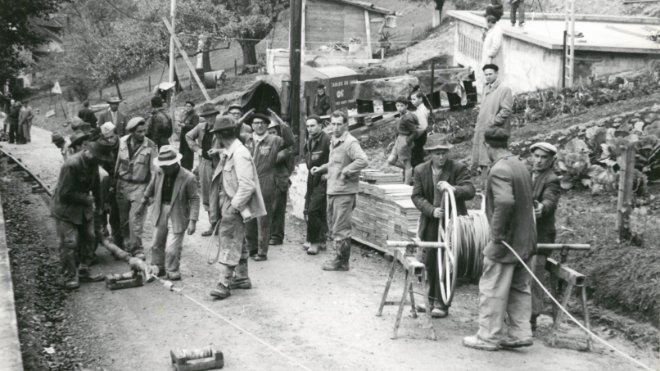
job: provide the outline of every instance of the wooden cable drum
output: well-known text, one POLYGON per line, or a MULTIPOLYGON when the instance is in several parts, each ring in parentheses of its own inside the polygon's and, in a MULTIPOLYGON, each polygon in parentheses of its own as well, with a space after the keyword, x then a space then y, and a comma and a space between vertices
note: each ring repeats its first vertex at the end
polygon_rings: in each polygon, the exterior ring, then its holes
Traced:
POLYGON ((439 250, 437 255, 438 263, 438 274, 440 278, 440 291, 444 302, 449 304, 453 298, 457 277, 465 277, 475 280, 480 277, 482 269, 483 251, 488 241, 489 234, 488 223, 484 209, 484 202, 482 197, 482 206, 480 210, 470 211, 468 215, 462 216, 457 215, 455 195, 452 190, 446 190, 443 195, 444 215, 444 224, 440 222, 438 234, 439 242, 445 242, 446 248, 439 250))

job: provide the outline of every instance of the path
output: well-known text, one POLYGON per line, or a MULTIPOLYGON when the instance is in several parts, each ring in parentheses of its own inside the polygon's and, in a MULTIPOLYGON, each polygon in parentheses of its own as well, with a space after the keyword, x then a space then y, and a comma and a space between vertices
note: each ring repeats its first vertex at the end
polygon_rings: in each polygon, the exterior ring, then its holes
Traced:
MULTIPOLYGON (((426 340, 422 321, 404 317, 399 340, 390 340, 395 313, 394 307, 386 307, 382 318, 375 315, 390 263, 370 251, 354 247, 350 271, 346 273, 325 272, 320 269, 322 262, 330 256, 329 252, 315 257, 307 256, 301 248, 303 225, 297 219, 287 218, 287 237, 284 245, 273 247, 268 261, 249 265, 254 288, 246 291, 238 290, 226 301, 212 301, 208 295, 217 277, 217 269, 206 264, 207 246, 214 241, 196 234, 185 238, 181 269, 184 280, 177 284, 188 295, 276 348, 309 369, 320 370, 633 370, 633 366, 599 346, 591 353, 551 348, 538 341, 533 347, 518 351, 480 352, 461 346, 461 338, 477 330, 477 289, 473 284, 458 289, 449 318, 433 321, 440 338, 437 342, 426 340)), ((177 348, 198 348, 212 343, 224 351, 226 370, 293 370, 298 368, 292 362, 178 294, 169 292, 160 283, 150 283, 143 288, 109 291, 101 283, 84 285, 70 296, 69 308, 80 321, 74 327, 81 348, 89 355, 89 368, 98 367, 109 370, 169 370, 169 350, 177 348)), ((48 183, 55 184, 61 160, 46 131, 34 127, 33 143, 19 146, 3 144, 48 183)), ((124 263, 116 262, 104 251, 99 250, 102 262, 94 268, 108 274, 127 271, 124 263)), ((616 337, 608 339, 648 364, 653 364, 655 355, 636 349, 630 344, 616 337)), ((393 283, 392 295, 399 295, 402 283, 400 279, 393 283)), ((205 230, 209 223, 202 214, 197 230, 205 230)), ((550 323, 547 317, 541 324, 541 332, 546 334, 550 323)))

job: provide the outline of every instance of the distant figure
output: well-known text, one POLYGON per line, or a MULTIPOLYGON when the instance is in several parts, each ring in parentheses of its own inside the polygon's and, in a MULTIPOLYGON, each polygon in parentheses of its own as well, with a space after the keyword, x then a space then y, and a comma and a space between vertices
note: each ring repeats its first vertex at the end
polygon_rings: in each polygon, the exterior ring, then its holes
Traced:
POLYGON ((321 84, 317 87, 317 94, 314 101, 313 105, 313 109, 314 113, 320 116, 323 116, 328 114, 332 107, 330 100, 326 93, 325 89, 325 85, 321 84))
MULTIPOLYGON (((326 232, 327 228, 326 205, 326 181, 321 173, 314 174, 310 171, 307 178, 307 188, 305 199, 304 215, 307 226, 306 240, 307 244, 304 245, 309 255, 316 255, 320 250, 326 250, 326 232)), ((314 115, 307 118, 306 122, 307 134, 307 141, 305 145, 304 154, 305 162, 308 169, 317 168, 328 163, 329 159, 330 143, 330 137, 323 130, 318 116, 314 115)))
POLYGON ((411 94, 411 102, 417 109, 413 112, 417 118, 417 134, 413 144, 411 163, 413 169, 424 161, 424 146, 427 140, 430 112, 424 103, 424 94, 419 90, 411 94))
POLYGON ((21 107, 22 105, 20 101, 12 101, 10 108, 8 117, 9 125, 9 143, 12 144, 18 141, 21 135, 19 135, 19 118, 21 107))
POLYGON ((96 127, 98 121, 97 118, 94 113, 89 107, 89 101, 84 101, 83 103, 83 107, 78 113, 78 117, 81 119, 85 122, 89 123, 92 127, 96 127))
POLYGON ((489 15, 494 17, 496 21, 499 21, 503 15, 504 9, 503 5, 501 0, 490 0, 491 4, 488 5, 486 9, 486 16, 490 16, 489 15))
MULTIPOLYGON (((128 134, 126 129, 127 121, 127 117, 123 113, 118 110, 121 99, 117 97, 111 97, 106 101, 109 105, 108 109, 101 113, 98 120, 99 123, 103 124, 107 122, 111 122, 115 127, 115 132, 120 138, 127 134, 128 134)), ((92 124, 90 121, 92 128, 96 128, 96 123, 92 124)), ((82 119, 87 122, 89 121, 82 119)))
POLYGON ((226 114, 231 115, 234 119, 239 131, 239 135, 244 134, 249 134, 253 132, 251 126, 245 123, 245 119, 255 112, 254 107, 244 114, 242 112, 242 106, 238 104, 231 104, 228 108, 226 114))
POLYGON ((516 17, 517 13, 519 13, 518 23, 520 28, 523 29, 525 21, 525 6, 524 4, 525 0, 510 0, 511 7, 510 12, 510 19, 513 28, 515 25, 517 20, 516 17))
POLYGON ((159 96, 154 96, 151 100, 152 111, 151 115, 148 119, 147 130, 147 138, 151 139, 156 145, 158 149, 164 145, 169 144, 169 140, 173 133, 172 118, 166 113, 166 109, 163 105, 163 99, 159 96))
POLYGON ((187 170, 192 170, 194 162, 194 154, 187 142, 186 135, 189 131, 195 128, 199 123, 199 117, 194 109, 195 104, 191 101, 187 101, 185 104, 185 111, 184 116, 180 124, 180 145, 179 152, 182 156, 180 165, 187 170))
POLYGON ((397 136, 393 147, 388 159, 388 164, 403 169, 404 173, 404 184, 412 185, 412 150, 414 141, 417 136, 418 123, 415 115, 407 111, 408 100, 402 96, 397 98, 395 105, 397 110, 400 115, 397 127, 397 136))
POLYGON ((486 174, 485 169, 491 164, 484 146, 484 132, 490 128, 495 127, 501 127, 509 134, 510 128, 509 118, 511 114, 513 99, 511 89, 504 85, 498 78, 498 66, 493 64, 488 64, 483 67, 486 83, 483 89, 481 102, 473 139, 472 156, 472 169, 475 173, 481 171, 483 177, 486 174))
POLYGON ((34 117, 32 110, 27 101, 24 101, 21 109, 19 112, 19 126, 18 130, 22 137, 21 143, 29 143, 31 140, 31 128, 34 117))
POLYGON ((495 64, 499 66, 503 66, 503 55, 501 51, 503 39, 503 32, 497 20, 494 16, 490 15, 486 17, 487 27, 483 37, 484 37, 482 51, 482 65, 489 64, 495 64))

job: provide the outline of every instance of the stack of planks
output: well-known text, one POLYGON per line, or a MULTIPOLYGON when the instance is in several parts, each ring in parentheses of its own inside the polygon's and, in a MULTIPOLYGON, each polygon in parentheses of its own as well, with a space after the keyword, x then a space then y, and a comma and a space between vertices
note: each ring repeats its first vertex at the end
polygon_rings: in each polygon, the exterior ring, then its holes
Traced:
MULTIPOLYGON (((391 184, 392 175, 383 173, 379 176, 376 172, 370 174, 363 174, 363 179, 375 180, 375 184, 360 181, 360 193, 358 194, 356 207, 353 212, 352 222, 353 226, 352 236, 355 241, 373 248, 387 254, 393 254, 393 249, 386 246, 386 240, 407 240, 413 238, 420 213, 415 207, 411 199, 412 187, 402 184, 391 184)), ((397 179, 400 182, 400 175, 397 179)))

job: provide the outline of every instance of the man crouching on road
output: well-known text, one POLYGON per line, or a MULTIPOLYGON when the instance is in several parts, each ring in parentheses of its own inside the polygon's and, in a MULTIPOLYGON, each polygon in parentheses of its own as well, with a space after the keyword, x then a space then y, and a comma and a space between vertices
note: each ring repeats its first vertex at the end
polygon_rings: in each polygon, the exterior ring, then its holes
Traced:
MULTIPOLYGON (((443 191, 448 190, 454 191, 458 215, 468 215, 467 208, 464 202, 473 198, 475 194, 475 189, 470 178, 470 172, 466 166, 447 157, 452 146, 445 134, 433 134, 428 137, 424 149, 429 160, 415 167, 413 189, 411 198, 414 204, 421 212, 418 234, 422 241, 438 241, 438 234, 439 224, 444 222, 443 191)), ((431 316, 435 318, 442 318, 448 316, 449 306, 442 300, 438 270, 438 249, 421 249, 420 260, 425 263, 429 282, 429 295, 432 305, 431 316)))
POLYGON ((60 257, 64 279, 64 285, 66 289, 78 289, 80 281, 97 281, 103 277, 91 275, 89 269, 96 243, 94 224, 94 208, 101 208, 102 204, 99 189, 99 165, 104 161, 110 161, 112 157, 109 148, 92 141, 87 147, 80 152, 69 156, 61 169, 57 185, 52 198, 51 215, 56 221, 56 226, 60 249, 60 257))
POLYGON ((355 206, 357 194, 359 190, 359 178, 360 171, 368 166, 368 157, 362 149, 357 139, 348 132, 348 117, 343 111, 334 111, 331 115, 331 120, 330 124, 333 134, 328 163, 311 169, 311 175, 327 173, 327 216, 337 254, 334 259, 325 263, 322 269, 328 271, 348 271, 351 245, 352 212, 355 206))
POLYGON ((159 167, 147 188, 144 195, 143 208, 153 198, 153 204, 150 215, 154 226, 154 234, 150 257, 151 263, 159 267, 159 277, 166 273, 169 280, 181 280, 181 275, 179 269, 184 236, 185 231, 190 235, 195 232, 199 211, 199 199, 196 178, 190 171, 180 166, 182 155, 169 145, 165 145, 160 148, 158 157, 153 160, 154 166, 159 167), (173 240, 168 245, 167 238, 170 227, 173 235, 173 240))
POLYGON ((533 345, 530 322, 531 310, 531 277, 525 268, 505 243, 509 245, 523 261, 529 267, 538 242, 535 227, 531 177, 526 167, 518 158, 507 150, 507 146, 509 135, 505 129, 497 127, 488 129, 484 133, 486 151, 489 159, 492 163, 486 183, 486 213, 490 226, 490 240, 484 250, 483 271, 479 284, 479 329, 477 334, 463 338, 463 346, 492 351, 502 348, 515 348, 533 345))
POLYGON ((212 177, 211 192, 219 192, 218 202, 210 204, 217 216, 217 209, 220 209, 219 234, 219 262, 220 274, 216 288, 209 293, 212 297, 222 300, 229 297, 232 289, 251 289, 251 284, 248 274, 248 253, 247 246, 244 242, 245 236, 245 221, 266 215, 266 209, 259 186, 257 171, 249 151, 237 138, 236 126, 233 118, 229 116, 221 116, 216 121, 212 131, 221 144, 223 149, 213 149, 212 152, 219 151, 220 159, 212 177))

